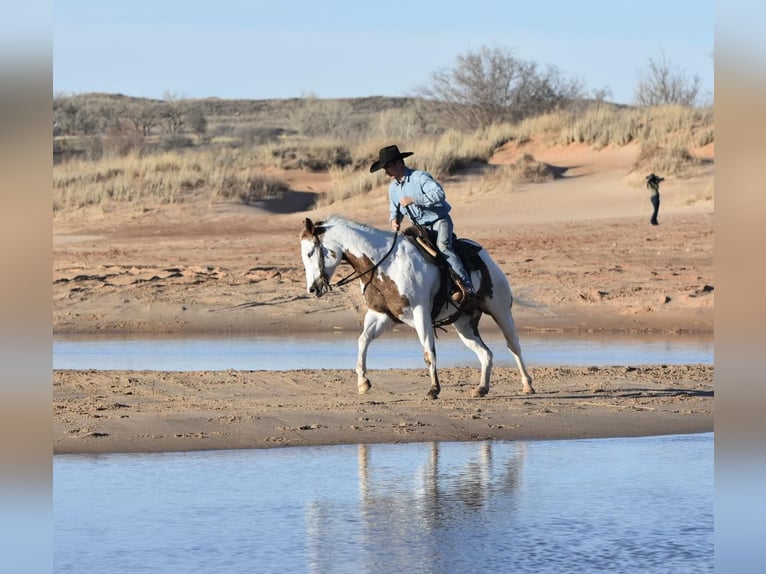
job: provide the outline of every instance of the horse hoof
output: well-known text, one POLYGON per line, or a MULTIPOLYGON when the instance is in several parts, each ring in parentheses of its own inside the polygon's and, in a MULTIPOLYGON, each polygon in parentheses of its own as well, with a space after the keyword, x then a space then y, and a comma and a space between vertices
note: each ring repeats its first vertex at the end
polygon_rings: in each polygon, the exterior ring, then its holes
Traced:
POLYGON ((480 398, 485 396, 488 394, 488 390, 482 387, 478 387, 471 390, 471 396, 475 398, 480 398))
POLYGON ((372 385, 371 385, 370 381, 365 379, 362 383, 358 384, 358 393, 361 395, 365 394, 370 390, 372 385))
POLYGON ((532 386, 527 386, 523 388, 522 393, 525 394, 536 394, 536 392, 532 386))
POLYGON ((426 397, 432 400, 434 400, 438 399, 439 391, 437 391, 433 389, 432 389, 427 393, 426 397))

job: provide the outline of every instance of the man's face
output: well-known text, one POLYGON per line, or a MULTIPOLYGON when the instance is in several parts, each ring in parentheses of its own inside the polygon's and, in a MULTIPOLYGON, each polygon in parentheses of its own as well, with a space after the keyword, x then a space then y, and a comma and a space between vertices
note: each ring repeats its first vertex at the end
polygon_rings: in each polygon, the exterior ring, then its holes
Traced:
POLYGON ((387 176, 399 180, 403 177, 404 173, 404 163, 401 159, 397 159, 390 162, 383 168, 387 176))

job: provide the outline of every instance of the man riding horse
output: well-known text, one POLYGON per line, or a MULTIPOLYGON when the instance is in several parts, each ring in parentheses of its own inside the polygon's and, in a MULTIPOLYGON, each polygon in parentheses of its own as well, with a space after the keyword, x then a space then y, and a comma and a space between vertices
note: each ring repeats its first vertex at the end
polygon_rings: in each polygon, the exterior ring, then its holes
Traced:
POLYGON ((370 167, 371 174, 381 169, 392 179, 388 191, 390 203, 390 225, 394 230, 399 231, 404 209, 412 222, 436 234, 436 246, 453 272, 453 278, 459 290, 451 296, 456 303, 466 303, 475 297, 475 292, 471 279, 460 258, 455 252, 453 245, 453 223, 449 214, 451 207, 447 201, 444 189, 429 173, 407 167, 404 162, 404 158, 409 157, 414 152, 400 152, 396 145, 389 145, 379 150, 379 158, 370 167))
POLYGON ((427 396, 435 400, 440 392, 437 364, 435 324, 452 324, 466 347, 475 353, 481 364, 480 383, 470 391, 473 397, 483 397, 489 393, 493 354, 481 338, 479 324, 483 314, 489 315, 500 329, 521 373, 522 393, 535 393, 521 353, 521 346, 512 313, 513 297, 508 279, 503 271, 487 252, 479 246, 469 266, 474 266, 473 278, 478 292, 473 305, 462 305, 456 313, 455 305, 439 298, 442 282, 442 272, 416 245, 415 241, 399 241, 400 235, 346 219, 338 215, 333 215, 318 223, 306 218, 300 234, 301 256, 306 274, 307 292, 318 297, 335 286, 341 286, 357 280, 367 308, 358 342, 357 367, 357 389, 360 394, 368 393, 371 387, 367 369, 367 353, 370 343, 394 325, 405 324, 415 329, 422 348, 431 383, 427 396), (333 283, 332 276, 343 261, 354 269, 351 274, 333 283))

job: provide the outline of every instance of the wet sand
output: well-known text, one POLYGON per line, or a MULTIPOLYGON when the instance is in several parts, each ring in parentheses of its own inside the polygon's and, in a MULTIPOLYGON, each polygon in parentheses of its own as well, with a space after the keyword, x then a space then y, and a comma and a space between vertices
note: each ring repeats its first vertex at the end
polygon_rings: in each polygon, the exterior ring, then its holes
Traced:
POLYGON ((547 367, 534 369, 536 395, 522 395, 519 375, 515 368, 499 367, 494 370, 493 386, 487 398, 470 398, 479 371, 470 367, 441 369, 442 392, 438 400, 426 399, 429 382, 426 370, 394 369, 370 372, 373 388, 367 395, 356 394, 356 374, 351 370, 157 372, 153 371, 55 371, 54 376, 54 453, 143 452, 385 442, 550 439, 635 436, 713 431, 713 366, 700 365, 623 367, 547 367))

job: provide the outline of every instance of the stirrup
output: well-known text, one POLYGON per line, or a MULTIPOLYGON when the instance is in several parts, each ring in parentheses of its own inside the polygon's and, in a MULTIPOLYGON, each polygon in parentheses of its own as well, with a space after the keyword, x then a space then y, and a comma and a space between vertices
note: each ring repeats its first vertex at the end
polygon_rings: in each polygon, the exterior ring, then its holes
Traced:
POLYGON ((449 295, 453 302, 457 304, 463 304, 475 298, 476 296, 474 292, 466 287, 461 280, 455 280, 455 284, 459 289, 449 295))

